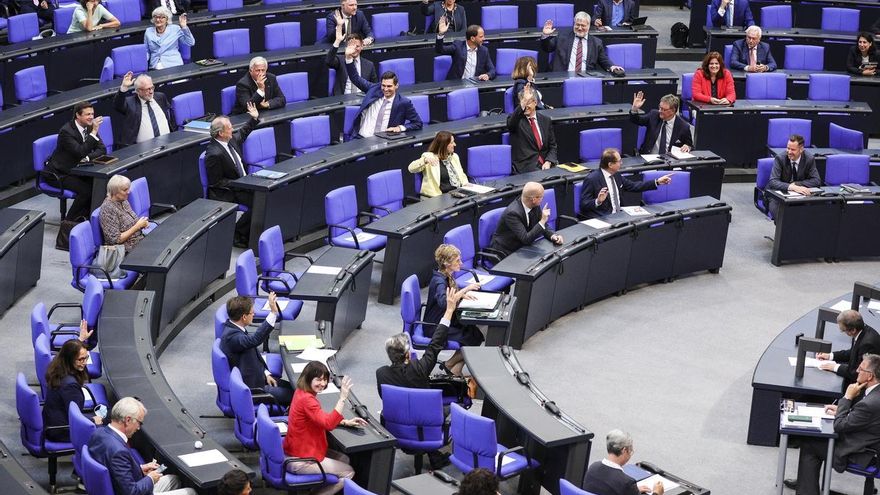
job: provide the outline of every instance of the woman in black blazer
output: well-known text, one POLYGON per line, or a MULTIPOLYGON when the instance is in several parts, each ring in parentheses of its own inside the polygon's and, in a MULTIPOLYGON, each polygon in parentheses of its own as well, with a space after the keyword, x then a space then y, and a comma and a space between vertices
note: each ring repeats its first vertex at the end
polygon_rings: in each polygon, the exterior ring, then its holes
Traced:
POLYGON ((875 76, 877 73, 877 66, 878 60, 876 48, 873 41, 873 36, 867 32, 860 32, 857 38, 857 45, 850 48, 847 60, 847 69, 851 74, 867 76, 875 76))
POLYGON ((424 17, 433 16, 432 24, 427 28, 427 32, 434 33, 438 31, 439 20, 441 16, 446 16, 449 27, 449 32, 464 32, 468 27, 465 9, 457 6, 456 0, 438 0, 434 1, 428 0, 423 0, 420 9, 424 17))
POLYGON ((554 108, 543 103, 541 93, 535 86, 535 76, 537 72, 537 64, 535 59, 529 55, 517 58, 511 76, 514 81, 512 95, 514 106, 519 102, 518 96, 528 82, 534 90, 537 101, 537 109, 549 109, 554 108))

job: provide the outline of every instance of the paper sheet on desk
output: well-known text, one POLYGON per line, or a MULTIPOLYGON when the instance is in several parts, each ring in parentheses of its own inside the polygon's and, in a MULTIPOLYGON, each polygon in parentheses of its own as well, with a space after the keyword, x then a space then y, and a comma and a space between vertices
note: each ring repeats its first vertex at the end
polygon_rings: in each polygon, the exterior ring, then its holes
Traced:
POLYGON ((494 191, 494 188, 487 186, 480 185, 476 184, 470 184, 465 186, 461 186, 460 188, 477 194, 482 194, 494 191))
MULTIPOLYGON (((505 455, 502 459, 501 461, 501 465, 503 466, 515 461, 515 459, 510 456, 505 455)), ((497 466, 499 453, 495 455, 495 460, 493 464, 495 466, 497 466)))
POLYGON ((341 269, 341 267, 326 266, 318 265, 311 265, 306 271, 306 273, 318 274, 323 275, 331 275, 335 276, 341 269))
MULTIPOLYGON (((823 361, 815 358, 805 357, 805 367, 809 367, 818 368, 823 361)), ((797 357, 788 357, 791 366, 796 366, 797 361, 797 357)))
POLYGON ((690 159, 696 157, 694 155, 688 152, 683 152, 680 147, 672 146, 669 153, 671 155, 676 159, 681 160, 690 159))
POLYGON ((833 419, 835 416, 825 413, 825 405, 808 406, 808 405, 803 404, 797 406, 796 414, 800 415, 804 415, 813 417, 817 417, 823 419, 833 419))
POLYGON ((664 488, 664 492, 672 490, 679 487, 680 485, 658 474, 655 474, 638 482, 638 486, 652 488, 655 484, 658 481, 662 482, 664 488))
POLYGON ((867 308, 871 310, 880 310, 880 300, 872 300, 867 304, 867 308))
POLYGON ((582 221, 581 223, 588 226, 599 229, 607 228, 612 225, 599 219, 590 219, 582 221))
POLYGON ((195 467, 212 464, 226 462, 227 458, 219 451, 215 449, 212 449, 201 452, 197 452, 178 456, 180 460, 184 462, 189 467, 195 467))
POLYGON ((497 306, 499 299, 502 295, 501 293, 470 291, 467 295, 476 298, 474 299, 462 299, 459 303, 459 308, 462 309, 490 310, 497 306))
POLYGON ((838 311, 843 311, 851 308, 851 301, 843 300, 842 300, 830 307, 830 309, 832 309, 838 311))
MULTIPOLYGON (((479 284, 486 284, 493 280, 495 277, 494 275, 484 274, 478 274, 479 280, 479 284)), ((468 285, 472 283, 477 283, 472 274, 464 282, 464 286, 468 285)))
POLYGON ((660 154, 641 154, 643 155, 639 155, 644 159, 646 163, 649 163, 657 161, 663 161, 660 154))
MULTIPOLYGON (((372 239, 376 237, 376 235, 362 232, 357 234, 356 238, 359 243, 367 241, 372 239)), ((347 235, 349 236, 344 237, 345 240, 354 241, 354 239, 351 235, 347 235)))
POLYGON ((326 365, 327 360, 335 354, 338 350, 328 349, 320 349, 312 347, 304 350, 304 351, 296 356, 298 359, 308 361, 318 361, 326 365))
MULTIPOLYGON (((276 303, 280 311, 284 311, 287 306, 290 303, 289 299, 282 299, 278 298, 280 299, 276 299, 276 303)), ((262 310, 265 311, 270 311, 270 309, 268 299, 264 305, 263 304, 262 310)))
POLYGON ((291 363, 290 367, 291 367, 292 372, 296 374, 301 373, 304 369, 307 363, 305 362, 301 362, 303 363, 291 363))
POLYGON ((652 214, 640 206, 624 206, 620 209, 631 216, 647 216, 652 214))

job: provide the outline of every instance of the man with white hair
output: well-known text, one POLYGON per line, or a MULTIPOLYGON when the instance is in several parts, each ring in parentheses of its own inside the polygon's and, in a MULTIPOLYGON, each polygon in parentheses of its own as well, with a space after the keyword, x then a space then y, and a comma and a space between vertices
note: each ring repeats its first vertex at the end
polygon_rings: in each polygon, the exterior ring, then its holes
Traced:
POLYGON ((141 402, 132 397, 124 397, 115 404, 111 412, 109 425, 95 430, 88 442, 89 454, 100 464, 108 468, 115 495, 146 495, 154 493, 163 493, 171 495, 197 495, 193 488, 180 488, 181 484, 180 479, 175 475, 165 475, 158 471, 159 465, 154 461, 141 465, 134 459, 127 445, 128 440, 143 426, 147 411, 141 402))
POLYGON ((268 62, 264 57, 258 56, 251 59, 249 63, 249 73, 241 78, 236 84, 235 89, 236 100, 231 114, 239 114, 247 112, 247 103, 252 102, 260 110, 269 110, 284 107, 286 103, 286 98, 279 86, 275 75, 268 72, 268 62))
POLYGON ((729 68, 734 69, 743 70, 747 72, 769 72, 777 70, 777 65, 770 50, 769 44, 765 42, 761 42, 762 31, 759 26, 754 25, 749 27, 745 30, 745 38, 735 41, 732 46, 729 68))
POLYGON ((623 71, 622 67, 616 66, 607 55, 606 50, 601 40, 595 36, 587 37, 590 26, 590 17, 586 12, 580 11, 575 16, 572 30, 558 33, 554 28, 552 20, 547 20, 544 25, 541 40, 541 49, 546 52, 553 53, 554 57, 551 71, 556 72, 568 71, 573 72, 582 72, 600 67, 606 71, 615 72, 623 71))
POLYGON ((171 105, 165 94, 160 92, 155 92, 153 82, 150 76, 142 74, 135 78, 130 70, 124 76, 120 87, 113 100, 114 109, 124 116, 120 145, 125 146, 146 141, 167 134, 176 128, 174 120, 171 116, 171 105), (134 94, 128 93, 132 87, 136 88, 134 94))
POLYGON ((623 466, 630 461, 634 451, 631 434, 615 429, 609 432, 606 437, 607 456, 600 461, 594 462, 588 469, 583 489, 598 495, 637 495, 641 493, 652 493, 656 495, 663 495, 664 489, 662 482, 658 480, 653 487, 637 485, 636 481, 623 471, 623 466))

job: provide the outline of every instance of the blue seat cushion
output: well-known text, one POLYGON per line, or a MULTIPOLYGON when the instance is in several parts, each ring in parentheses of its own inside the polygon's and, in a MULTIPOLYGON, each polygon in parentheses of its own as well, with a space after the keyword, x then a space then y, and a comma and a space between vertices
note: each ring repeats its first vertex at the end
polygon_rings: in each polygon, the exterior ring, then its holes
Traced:
POLYGON ((59 188, 52 186, 41 181, 39 184, 38 189, 42 192, 48 195, 55 197, 62 197, 66 199, 71 199, 76 197, 75 192, 68 190, 63 190, 63 191, 59 188))
MULTIPOLYGON (((385 236, 377 235, 376 236, 362 242, 359 242, 360 249, 364 249, 372 251, 376 251, 384 248, 388 239, 385 236)), ((333 238, 331 244, 335 246, 346 247, 356 249, 357 247, 354 240, 349 232, 345 232, 344 234, 333 238)), ((362 229, 357 228, 352 229, 356 235, 362 233, 362 229)))
POLYGON ((274 353, 264 353, 263 356, 266 362, 267 368, 272 375, 277 378, 281 376, 283 372, 283 362, 281 358, 280 354, 274 353))
POLYGON ((94 403, 103 404, 109 407, 110 405, 104 385, 100 383, 87 383, 85 386, 91 393, 95 401, 93 402, 88 394, 85 394, 86 399, 84 405, 84 409, 92 409, 97 405, 94 403))
MULTIPOLYGON (((483 275, 492 276, 485 271, 480 269, 475 269, 475 271, 482 282, 480 291, 499 292, 505 290, 513 284, 513 278, 502 276, 496 276, 487 282, 483 282, 483 275)), ((473 279, 472 274, 465 272, 455 279, 459 287, 466 287, 473 279)))
POLYGON ((45 444, 45 451, 50 453, 59 451, 68 450, 74 450, 74 446, 69 442, 57 442, 46 440, 44 446, 45 444))
MULTIPOLYGON (((532 459, 530 464, 525 457, 516 453, 511 453, 504 456, 512 461, 502 465, 501 470, 501 477, 505 478, 513 475, 527 468, 533 468, 539 466, 539 464, 536 460, 532 459)), ((497 443, 497 448, 499 453, 507 450, 507 447, 497 443)))
MULTIPOLYGON (((292 274, 283 272, 278 273, 271 273, 269 276, 280 278, 288 285, 286 286, 282 282, 274 281, 263 281, 261 287, 263 291, 267 292, 271 291, 280 294, 287 294, 288 292, 287 286, 292 290, 296 284, 296 280, 292 274)), ((297 279, 302 276, 302 272, 294 272, 297 279)))
MULTIPOLYGON (((130 288, 140 274, 132 270, 127 270, 125 276, 119 279, 112 279, 112 288, 117 290, 130 288)), ((95 275, 97 279, 101 282, 102 286, 105 290, 111 289, 111 284, 103 275, 99 276, 95 275)), ((88 274, 86 270, 81 270, 80 273, 86 273, 86 275, 79 280, 79 287, 85 287, 88 274)), ((75 284, 74 287, 78 288, 75 284)))

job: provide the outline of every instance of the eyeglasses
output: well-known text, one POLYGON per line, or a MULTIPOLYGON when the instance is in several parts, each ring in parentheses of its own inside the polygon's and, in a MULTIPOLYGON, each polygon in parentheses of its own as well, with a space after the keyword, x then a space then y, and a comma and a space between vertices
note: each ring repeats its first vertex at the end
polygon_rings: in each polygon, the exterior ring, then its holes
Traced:
POLYGON ((130 419, 131 419, 138 422, 140 428, 141 427, 143 426, 143 421, 135 417, 130 417, 130 419))
POLYGON ((167 19, 167 17, 163 15, 156 15, 152 17, 154 20, 163 19, 167 19))
POLYGON ((867 370, 860 367, 857 369, 857 373, 861 373, 862 372, 874 374, 872 371, 867 370))

